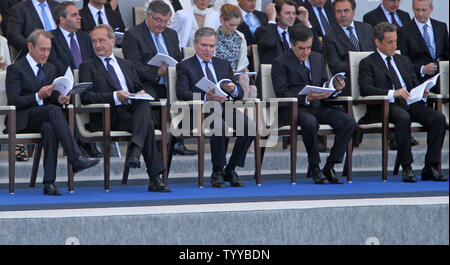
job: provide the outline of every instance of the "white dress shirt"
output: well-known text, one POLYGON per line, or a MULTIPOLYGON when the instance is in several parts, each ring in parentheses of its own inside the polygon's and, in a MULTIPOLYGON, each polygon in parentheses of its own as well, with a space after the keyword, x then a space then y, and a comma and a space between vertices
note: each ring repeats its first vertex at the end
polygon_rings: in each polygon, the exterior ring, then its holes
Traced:
MULTIPOLYGON (((109 22, 106 16, 105 9, 104 5, 100 10, 96 8, 89 3, 88 6, 89 9, 94 19, 96 26, 98 26, 98 11, 101 11, 101 19, 102 17, 103 24, 108 24, 109 26, 109 22)), ((115 28, 114 30, 116 30, 115 28)))
MULTIPOLYGON (((383 5, 384 4, 381 4, 381 8, 383 11, 386 17, 388 22, 392 24, 393 24, 392 22, 392 18, 390 14, 390 11, 386 10, 383 5)), ((397 12, 394 12, 394 16, 396 21, 401 28, 403 25, 403 24, 397 12)))
POLYGON ((286 39, 290 49, 291 47, 291 45, 289 35, 289 28, 283 29, 279 26, 277 26, 277 30, 279 34, 281 40, 283 40, 283 36, 282 34, 285 30, 286 32, 286 39))
MULTIPOLYGON (((349 26, 353 27, 352 28, 352 30, 353 34, 358 41, 359 43, 359 40, 355 27, 354 21, 352 21, 352 22, 349 26)), ((350 39, 350 34, 348 30, 347 31, 348 26, 346 27, 339 26, 343 29, 343 30, 349 39, 350 39)))
MULTIPOLYGON (((70 51, 71 45, 71 39, 69 35, 72 32, 67 31, 61 27, 58 28, 61 30, 61 31, 63 35, 64 36, 69 48, 70 51)), ((73 35, 76 42, 78 46, 79 47, 80 47, 77 37, 76 32, 74 32, 74 35, 73 35)))
MULTIPOLYGON (((46 0, 45 3, 45 12, 53 30, 57 28, 57 26, 54 20, 48 4, 46 0)), ((43 26, 45 27, 44 18, 43 20, 42 12, 42 8, 38 5, 42 4, 40 2, 36 0, 32 0, 32 2, 37 13, 41 21, 43 26)))
MULTIPOLYGON (((119 80, 122 90, 129 92, 129 90, 127 84, 126 79, 117 61, 117 60, 113 54, 110 54, 112 55, 108 57, 104 57, 98 56, 101 60, 107 71, 107 63, 104 58, 111 58, 110 62, 109 63, 114 69, 119 80)), ((113 93, 113 97, 116 105, 122 105, 122 102, 118 100, 117 95, 117 91, 116 91, 114 92, 113 93)), ((127 101, 130 105, 131 101, 131 100, 127 101)))

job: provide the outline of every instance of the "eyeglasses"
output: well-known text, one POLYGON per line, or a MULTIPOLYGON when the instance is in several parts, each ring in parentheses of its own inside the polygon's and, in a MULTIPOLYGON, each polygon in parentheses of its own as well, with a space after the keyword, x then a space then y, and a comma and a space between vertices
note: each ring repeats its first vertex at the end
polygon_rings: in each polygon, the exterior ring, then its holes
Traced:
POLYGON ((170 23, 170 19, 168 20, 163 20, 159 18, 156 18, 154 15, 150 14, 151 16, 157 23, 162 24, 169 25, 170 23))

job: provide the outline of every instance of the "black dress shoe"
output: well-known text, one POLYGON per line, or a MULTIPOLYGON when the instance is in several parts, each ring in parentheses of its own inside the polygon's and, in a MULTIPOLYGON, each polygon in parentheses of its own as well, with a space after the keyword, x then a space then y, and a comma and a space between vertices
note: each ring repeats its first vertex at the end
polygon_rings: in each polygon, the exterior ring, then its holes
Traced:
POLYGON ((231 170, 233 171, 225 171, 225 173, 224 178, 223 176, 224 181, 230 182, 231 186, 234 187, 243 187, 246 185, 241 182, 240 181, 238 175, 235 170, 231 170))
POLYGON ((48 184, 44 184, 43 192, 45 195, 60 196, 61 194, 60 190, 57 187, 54 183, 46 183, 48 184))
POLYGON ((157 176, 150 179, 150 183, 148 187, 148 191, 151 192, 171 192, 171 189, 163 183, 159 176, 157 176))
POLYGON ((140 159, 141 151, 139 147, 137 145, 133 144, 132 145, 127 163, 127 165, 131 168, 140 168, 140 159))
POLYGON ((410 138, 411 146, 415 146, 420 144, 417 140, 412 137, 410 138))
POLYGON ((402 178, 403 182, 412 183, 418 182, 413 171, 410 166, 406 168, 404 168, 402 172, 402 178))
POLYGON ((81 146, 84 153, 88 156, 92 158, 98 158, 102 157, 102 156, 101 152, 97 149, 97 147, 95 143, 82 143, 81 146))
POLYGON ((224 174, 223 171, 217 171, 213 172, 210 178, 210 182, 213 187, 223 188, 227 186, 226 185, 224 182, 223 177, 224 174))
POLYGON ((185 145, 180 141, 176 141, 175 145, 173 150, 175 155, 180 155, 185 156, 196 155, 198 151, 192 150, 187 149, 185 145))
POLYGON ((98 164, 101 161, 98 159, 88 159, 81 156, 79 156, 79 158, 72 164, 73 174, 78 173, 85 169, 92 167, 98 164))
POLYGON ((311 169, 309 168, 308 170, 307 177, 311 177, 313 180, 315 184, 328 184, 329 182, 327 179, 327 178, 322 172, 319 167, 315 167, 311 169))
POLYGON ((322 172, 330 183, 335 184, 344 184, 344 181, 336 175, 336 173, 334 169, 332 168, 328 168, 330 169, 323 169, 322 172))
POLYGON ((424 181, 432 181, 430 180, 439 181, 448 181, 448 177, 442 175, 437 168, 425 166, 422 170, 421 176, 421 180, 424 181))

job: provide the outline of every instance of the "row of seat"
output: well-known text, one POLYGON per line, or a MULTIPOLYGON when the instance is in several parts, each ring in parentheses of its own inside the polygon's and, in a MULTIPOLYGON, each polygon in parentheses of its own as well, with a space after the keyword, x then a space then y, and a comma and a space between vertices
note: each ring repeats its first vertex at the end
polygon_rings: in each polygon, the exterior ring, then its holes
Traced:
MULTIPOLYGON (((110 190, 110 152, 109 147, 111 141, 129 141, 132 135, 127 132, 119 131, 111 131, 109 119, 110 115, 110 104, 100 104, 82 105, 78 94, 74 96, 74 105, 69 105, 66 109, 68 117, 69 126, 73 133, 79 136, 83 142, 102 142, 104 146, 104 190, 110 190), (85 125, 89 122, 89 114, 93 112, 99 112, 103 114, 104 130, 99 132, 91 132, 85 129, 85 125)), ((383 181, 387 180, 388 133, 393 130, 393 125, 388 123, 389 107, 387 96, 378 96, 360 97, 358 81, 358 71, 359 61, 369 55, 371 52, 350 52, 350 65, 351 97, 341 97, 331 101, 345 106, 346 111, 354 116, 355 120, 359 120, 365 113, 365 105, 370 104, 379 104, 383 106, 383 121, 380 123, 364 125, 358 125, 358 130, 362 133, 382 133, 382 177, 383 181)), ((260 99, 246 99, 255 103, 254 119, 258 128, 264 124, 266 128, 270 128, 267 123, 259 123, 260 117, 264 120, 268 120, 269 111, 267 107, 271 102, 276 102, 279 106, 286 105, 291 107, 291 125, 271 129, 279 136, 286 135, 290 136, 291 169, 290 180, 293 185, 296 181, 296 167, 297 135, 301 133, 301 128, 297 126, 297 98, 276 98, 272 85, 271 76, 271 65, 262 65, 261 67, 262 83, 260 99)), ((9 121, 8 132, 2 133, 5 128, 3 118, 0 119, 0 144, 8 144, 9 178, 9 192, 14 194, 15 162, 15 144, 37 144, 37 150, 33 162, 33 167, 30 180, 30 187, 35 185, 40 156, 42 150, 40 134, 17 134, 15 130, 15 106, 8 106, 4 86, 6 72, 2 71, 0 75, 0 115, 7 116, 9 121)), ((167 170, 164 175, 164 180, 167 184, 170 167, 172 150, 174 142, 168 126, 177 113, 175 110, 178 104, 175 87, 176 81, 176 71, 175 67, 169 67, 168 76, 168 99, 150 103, 155 108, 161 110, 161 121, 162 127, 155 133, 157 140, 162 142, 162 150, 163 162, 167 170)), ((448 128, 449 81, 448 76, 448 61, 439 62, 441 74, 441 95, 429 95, 435 100, 437 109, 441 111, 446 115, 448 128)), ((203 129, 193 128, 190 135, 184 137, 197 137, 198 153, 198 185, 203 188, 204 151, 205 133, 203 129)), ((264 141, 257 130, 255 141, 255 176, 257 185, 261 185, 261 166, 265 148, 261 148, 261 141, 264 141)), ((352 151, 354 145, 350 142, 348 146, 344 172, 349 182, 352 182, 352 151)), ((74 189, 72 169, 68 163, 68 191, 72 193, 74 189)), ((326 125, 320 125, 320 134, 333 134, 332 128, 326 125)), ((205 102, 199 100, 186 103, 192 106, 202 107, 205 102)), ((129 169, 125 164, 123 174, 123 184, 127 182, 129 169)), ((413 131, 424 131, 420 124, 412 123, 413 131)), ((205 116, 200 112, 197 118, 202 125, 205 116)), ((76 82, 78 79, 78 71, 75 70, 74 75, 76 82)), ((115 54, 120 57, 120 50, 114 50, 115 54)))

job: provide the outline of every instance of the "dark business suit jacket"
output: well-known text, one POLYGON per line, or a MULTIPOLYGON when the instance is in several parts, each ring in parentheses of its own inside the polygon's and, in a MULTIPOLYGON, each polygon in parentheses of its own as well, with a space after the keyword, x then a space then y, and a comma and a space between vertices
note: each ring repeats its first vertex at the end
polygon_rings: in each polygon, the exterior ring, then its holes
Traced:
MULTIPOLYGON (((391 80, 391 76, 387 67, 382 58, 378 52, 375 52, 362 60, 361 61, 359 67, 359 80, 358 78, 361 96, 381 95, 386 96, 393 86, 393 81, 391 80)), ((393 58, 406 85, 408 92, 419 84, 415 73, 413 65, 409 59, 409 58, 403 55, 395 54, 393 58)), ((377 122, 381 120, 381 110, 380 106, 370 105, 372 106, 367 106, 367 111, 365 119, 370 122, 377 122)))
MULTIPOLYGON (((238 27, 237 30, 244 34, 245 40, 246 38, 247 46, 249 46, 255 44, 257 44, 254 36, 251 32, 249 26, 246 24, 244 20, 243 19, 241 23, 238 27)), ((257 18, 262 26, 266 25, 268 23, 268 19, 267 15, 263 12, 256 10, 254 10, 253 13, 257 18)))
MULTIPOLYGON (((434 61, 426 44, 422 34, 422 30, 419 29, 415 21, 411 20, 408 24, 401 28, 398 32, 398 46, 402 53, 402 55, 409 57, 413 64, 417 75, 421 81, 420 72, 420 67, 434 61)), ((449 60, 449 36, 446 24, 442 22, 432 19, 430 19, 432 25, 436 50, 436 59, 443 60, 449 60)), ((427 75, 425 79, 430 78, 427 75)))
POLYGON ((2 16, 1 27, 2 33, 6 38, 7 36, 7 23, 9 14, 9 10, 16 4, 22 2, 22 0, 4 0, 0 1, 0 15, 2 16))
MULTIPOLYGON (((93 86, 85 90, 81 95, 82 104, 109 103, 111 107, 111 116, 113 116, 116 110, 115 102, 113 96, 113 92, 117 91, 112 80, 100 58, 96 56, 80 64, 79 73, 80 82, 93 82, 93 86)), ((136 93, 143 89, 149 92, 142 87, 136 72, 133 62, 116 57, 119 65, 125 77, 127 84, 130 93, 136 93)), ((90 114, 90 129, 93 131, 101 130, 103 127, 101 114, 90 114)))
MULTIPOLYGON (((385 15, 382 9, 380 4, 377 8, 367 13, 363 16, 363 22, 372 25, 373 28, 376 25, 381 22, 388 22, 388 20, 385 15)), ((411 21, 410 15, 406 12, 399 9, 396 12, 398 15, 403 25, 404 26, 411 21)))
MULTIPOLYGON (((32 1, 26 1, 15 5, 10 9, 7 28, 8 32, 8 43, 18 50, 22 50, 20 57, 22 57, 26 55, 28 51, 27 44, 27 39, 30 34, 35 30, 44 28, 42 23, 37 12, 33 5, 32 1)), ((47 0, 48 5, 52 13, 56 7, 58 3, 52 0, 47 0)))
MULTIPOLYGON (((146 22, 145 21, 126 31, 124 37, 122 50, 125 58, 133 61, 136 63, 138 74, 143 86, 148 87, 152 90, 151 94, 155 97, 163 98, 167 97, 166 86, 158 84, 159 80, 157 73, 159 67, 147 65, 147 62, 158 53, 156 46, 146 22)), ((163 33, 162 33, 165 41, 166 47, 170 56, 179 62, 182 60, 182 54, 179 45, 178 37, 176 32, 170 28, 166 28, 163 33)))
MULTIPOLYGON (((260 60, 260 64, 271 64, 275 58, 281 55, 285 52, 283 44, 281 37, 278 33, 277 29, 278 25, 276 24, 266 24, 268 25, 262 26, 255 31, 255 39, 257 43, 260 60)), ((314 35, 313 39, 312 50, 318 52, 322 51, 321 45, 314 30, 313 31, 314 35)))
MULTIPOLYGON (((114 11, 110 8, 105 8, 106 17, 107 17, 109 24, 114 30, 115 31, 121 32, 125 32, 125 25, 123 21, 122 17, 119 11, 118 10, 114 11)), ((80 15, 82 18, 81 22, 82 20, 81 30, 86 32, 88 33, 92 31, 95 27, 96 25, 97 17, 96 16, 95 21, 88 7, 88 6, 81 8, 80 11, 80 15)))
MULTIPOLYGON (((333 75, 337 73, 344 72, 346 73, 346 77, 349 78, 349 64, 348 51, 357 51, 345 32, 340 26, 336 26, 323 38, 323 53, 326 61, 333 75)), ((371 51, 375 50, 373 31, 372 27, 368 24, 355 21, 354 23, 360 45, 360 51, 371 51)), ((344 90, 342 95, 349 95, 350 82, 346 82, 346 87, 344 90)))
MULTIPOLYGON (((57 72, 56 67, 49 63, 43 64, 43 69, 45 76, 42 86, 38 84, 38 82, 34 73, 26 58, 24 57, 8 67, 5 81, 6 87, 6 92, 8 101, 8 105, 12 105, 16 106, 16 130, 19 132, 27 127, 29 120, 34 117, 30 117, 30 109, 39 106, 35 99, 35 94, 44 86, 50 85, 57 76, 57 72)), ((51 104, 60 105, 58 102, 59 92, 53 91, 51 96, 43 100, 45 105, 51 104)))
MULTIPOLYGON (((195 85, 198 81, 204 77, 204 74, 200 63, 195 55, 183 61, 178 64, 176 68, 177 72, 176 95, 179 100, 193 100, 193 93, 201 93, 201 99, 203 99, 206 93, 195 85)), ((231 94, 228 96, 236 100, 242 99, 244 94, 243 90, 240 86, 236 78, 234 77, 231 65, 229 61, 221 59, 217 57, 213 57, 212 61, 215 71, 218 82, 223 79, 228 79, 232 80, 237 87, 238 91, 238 96, 234 98, 231 94)))
MULTIPOLYGON (((312 6, 309 1, 304 1, 302 5, 308 10, 309 16, 309 20, 313 28, 317 33, 319 37, 323 37, 325 35, 324 34, 320 25, 320 18, 317 17, 315 12, 314 11, 312 6)), ((336 20, 333 6, 331 2, 332 1, 327 1, 324 6, 325 11, 327 15, 328 21, 330 25, 330 28, 334 28, 333 27, 338 25, 337 21, 336 20)))
MULTIPOLYGON (((59 27, 55 30, 51 31, 53 35, 51 52, 48 61, 56 66, 58 71, 58 75, 64 75, 68 67, 71 67, 71 69, 76 69, 71 51, 66 39, 59 27)), ((80 31, 75 33, 78 40, 78 44, 80 48, 82 60, 85 61, 95 56, 90 36, 84 32, 80 31)))
MULTIPOLYGON (((328 81, 328 76, 323 57, 320 53, 312 51, 309 58, 311 69, 311 82, 310 82, 306 71, 300 66, 300 62, 292 50, 290 50, 273 61, 271 74, 274 91, 277 97, 283 98, 284 97, 293 97, 298 98, 298 103, 299 107, 319 108, 322 106, 328 106, 330 105, 323 101, 312 101, 309 106, 306 106, 305 99, 306 96, 298 96, 298 94, 305 86, 310 85, 318 86, 322 87, 325 82, 328 81)), ((285 122, 289 122, 290 113, 288 108, 281 108, 279 115, 280 121, 285 122)), ((337 95, 333 94, 329 97, 335 98, 337 95)))

